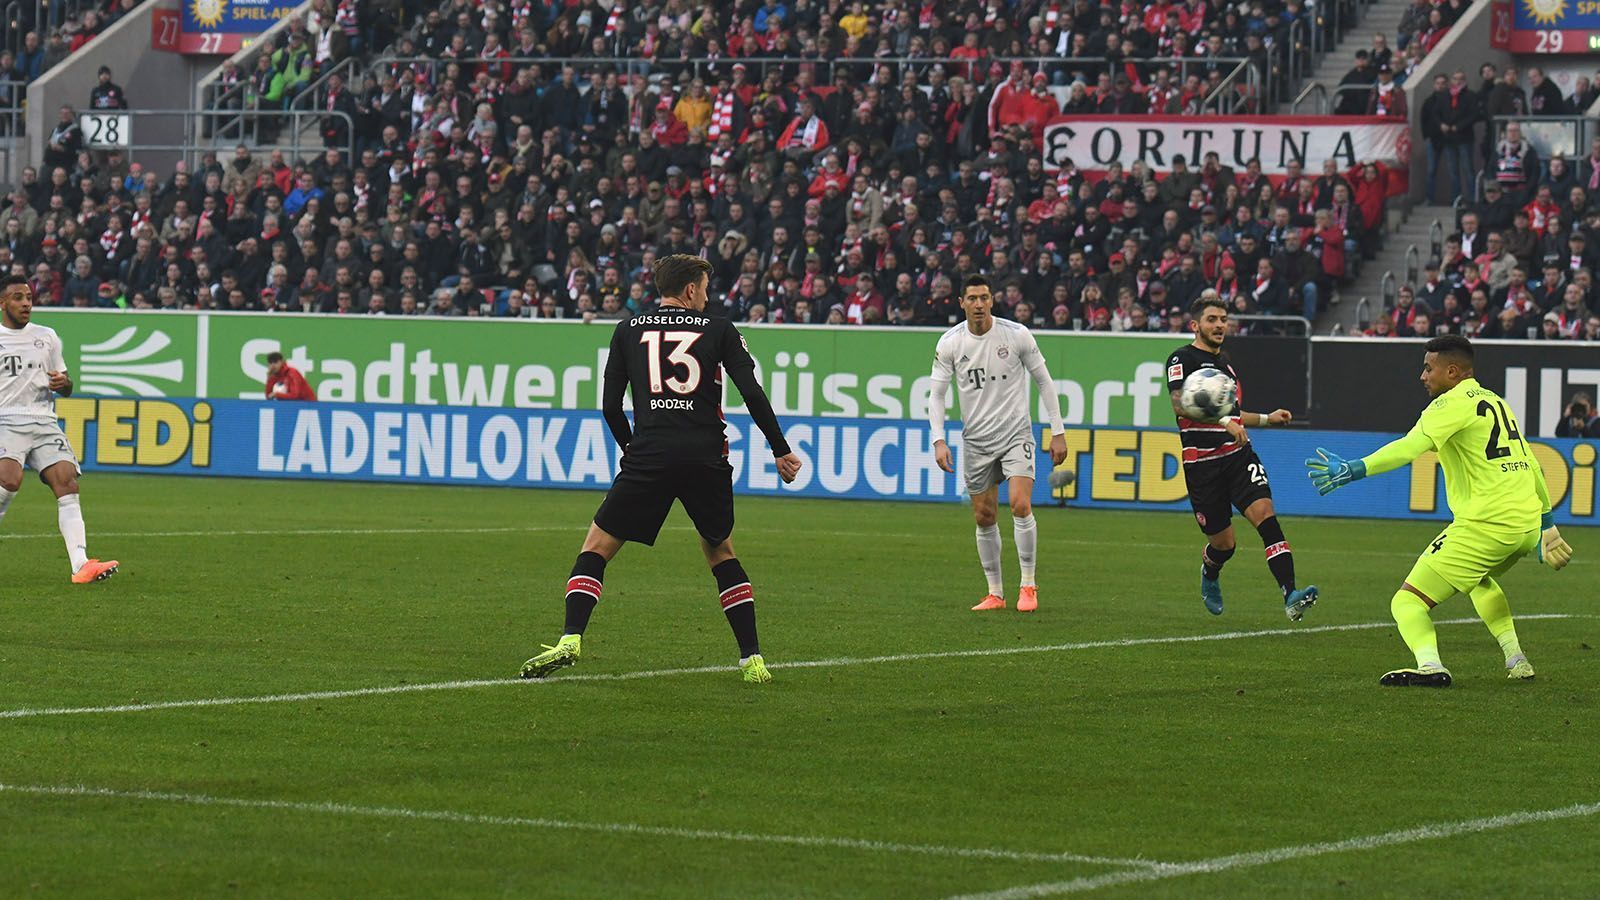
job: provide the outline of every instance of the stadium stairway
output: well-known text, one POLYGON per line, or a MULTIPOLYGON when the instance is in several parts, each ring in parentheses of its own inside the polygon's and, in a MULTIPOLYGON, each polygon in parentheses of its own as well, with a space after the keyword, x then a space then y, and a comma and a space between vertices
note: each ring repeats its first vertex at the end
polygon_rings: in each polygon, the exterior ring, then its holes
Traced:
POLYGON ((1422 279, 1422 268, 1433 254, 1430 231, 1433 221, 1439 220, 1447 235, 1454 220, 1451 206, 1432 206, 1416 205, 1405 213, 1391 212, 1387 228, 1375 258, 1363 262, 1360 273, 1352 283, 1339 289, 1341 302, 1319 318, 1318 333, 1327 333, 1337 325, 1347 334, 1354 334, 1386 308, 1385 275, 1392 272, 1394 289, 1408 283, 1407 256, 1409 246, 1417 247, 1416 282, 1422 279), (1368 301, 1364 307, 1360 302, 1363 297, 1368 301))
MULTIPOLYGON (((1372 48, 1372 34, 1381 33, 1386 36, 1390 49, 1395 46, 1399 23, 1409 5, 1405 0, 1379 0, 1371 5, 1363 7, 1360 19, 1312 69, 1300 90, 1305 91, 1311 83, 1321 84, 1326 91, 1330 110, 1337 101, 1336 88, 1343 77, 1354 66, 1356 50, 1372 48)), ((1313 101, 1309 100, 1301 104, 1297 114, 1306 115, 1324 114, 1313 101)), ((1279 106, 1279 114, 1294 114, 1293 96, 1279 106)))

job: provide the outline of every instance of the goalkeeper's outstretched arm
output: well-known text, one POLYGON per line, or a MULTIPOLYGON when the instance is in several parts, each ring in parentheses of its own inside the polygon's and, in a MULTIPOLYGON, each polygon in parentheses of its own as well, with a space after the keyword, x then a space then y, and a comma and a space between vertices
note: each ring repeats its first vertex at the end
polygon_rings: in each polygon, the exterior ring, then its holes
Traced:
POLYGON ((1382 474, 1404 466, 1415 460, 1421 453, 1435 449, 1433 442, 1421 429, 1415 428, 1404 436, 1380 448, 1359 461, 1368 476, 1382 474))

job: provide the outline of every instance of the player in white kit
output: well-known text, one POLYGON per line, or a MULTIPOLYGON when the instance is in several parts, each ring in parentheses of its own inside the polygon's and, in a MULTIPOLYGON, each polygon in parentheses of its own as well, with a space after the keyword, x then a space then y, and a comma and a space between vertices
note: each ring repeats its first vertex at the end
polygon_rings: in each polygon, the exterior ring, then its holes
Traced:
POLYGON ((61 340, 52 328, 31 323, 32 291, 25 277, 9 276, 0 281, 0 521, 21 487, 24 464, 33 469, 58 498, 58 524, 71 560, 72 583, 89 583, 110 577, 118 569, 118 562, 92 559, 87 557, 85 525, 80 504, 78 478, 81 470, 55 412, 55 395, 70 396, 73 385, 67 374, 61 340))
POLYGON ((1035 579, 1037 532, 1030 505, 1036 467, 1033 416, 1029 408, 1028 378, 1037 383, 1053 430, 1049 451, 1055 466, 1065 460, 1066 450, 1058 394, 1033 335, 1022 324, 992 317, 993 294, 986 279, 976 274, 965 279, 960 303, 967 320, 944 333, 936 347, 928 409, 929 425, 938 465, 947 472, 955 472, 945 434, 945 409, 952 380, 956 382, 962 421, 962 469, 977 525, 976 538, 980 560, 988 583, 988 593, 974 611, 1005 609, 1001 559, 1001 539, 997 524, 999 483, 1008 480, 1015 541, 1021 573, 1017 610, 1035 611, 1038 603, 1035 579))

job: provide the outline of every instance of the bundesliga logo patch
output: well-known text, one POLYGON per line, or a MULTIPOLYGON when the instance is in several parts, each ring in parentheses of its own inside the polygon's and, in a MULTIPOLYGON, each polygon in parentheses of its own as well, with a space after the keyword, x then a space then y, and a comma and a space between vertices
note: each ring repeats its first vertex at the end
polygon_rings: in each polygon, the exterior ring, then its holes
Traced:
POLYGON ((1168 380, 1180 380, 1183 376, 1183 367, 1181 363, 1174 363, 1169 365, 1167 374, 1168 380))

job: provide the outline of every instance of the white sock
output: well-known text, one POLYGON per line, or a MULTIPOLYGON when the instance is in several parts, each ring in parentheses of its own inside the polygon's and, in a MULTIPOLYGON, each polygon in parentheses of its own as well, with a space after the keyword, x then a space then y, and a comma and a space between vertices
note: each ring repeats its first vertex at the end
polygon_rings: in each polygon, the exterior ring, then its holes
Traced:
POLYGON ((988 583, 989 594, 1004 597, 1003 588, 1001 558, 1002 544, 998 525, 976 527, 976 541, 981 564, 988 583))
POLYGON ((1013 519, 1014 537, 1021 573, 1020 584, 1024 586, 1035 586, 1035 576, 1037 532, 1035 518, 1031 514, 1025 517, 1013 519))
POLYGON ((5 514, 10 504, 16 495, 16 492, 10 491, 0 487, 0 520, 3 520, 5 514))
POLYGON ((81 508, 79 495, 75 493, 58 498, 58 524, 67 548, 73 572, 77 572, 88 559, 86 548, 86 530, 81 508))

